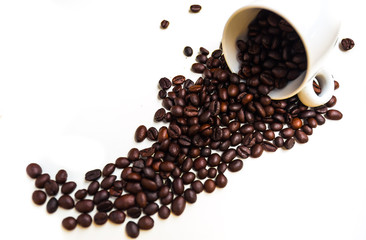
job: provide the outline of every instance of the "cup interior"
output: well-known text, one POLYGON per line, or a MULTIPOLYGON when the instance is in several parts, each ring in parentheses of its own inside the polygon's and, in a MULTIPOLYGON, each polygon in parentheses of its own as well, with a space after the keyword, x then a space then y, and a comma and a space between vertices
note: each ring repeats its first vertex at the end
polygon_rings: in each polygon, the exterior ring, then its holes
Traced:
MULTIPOLYGON (((240 9, 233 13, 227 22, 224 29, 222 41, 222 46, 226 61, 229 68, 233 73, 238 73, 241 68, 241 62, 238 58, 239 51, 236 44, 237 40, 248 40, 248 26, 254 19, 260 11, 264 9, 272 12, 278 15, 283 18, 291 24, 291 22, 280 14, 270 9, 264 8, 260 6, 248 6, 240 9)), ((278 89, 274 89, 267 94, 273 99, 276 100, 285 99, 291 97, 299 92, 306 83, 305 79, 306 79, 307 70, 304 70, 296 79, 287 82, 287 84, 284 88, 278 89)), ((307 58, 307 66, 309 66, 309 61, 306 46, 300 34, 298 34, 304 46, 307 58)), ((296 27, 292 26, 295 30, 296 32, 296 27)))

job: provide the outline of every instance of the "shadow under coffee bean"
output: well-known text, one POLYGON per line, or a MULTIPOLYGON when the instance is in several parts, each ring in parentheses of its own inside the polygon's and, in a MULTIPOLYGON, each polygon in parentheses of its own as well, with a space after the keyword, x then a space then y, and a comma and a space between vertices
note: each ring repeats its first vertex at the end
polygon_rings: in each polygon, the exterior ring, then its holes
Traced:
POLYGON ((261 10, 248 27, 247 39, 237 40, 237 47, 239 51, 238 58, 241 63, 241 68, 238 74, 240 77, 247 80, 247 86, 257 88, 263 95, 267 94, 275 88, 280 89, 285 87, 289 81, 295 80, 307 67, 307 60, 305 50, 302 42, 299 36, 291 25, 284 19, 272 12, 265 10, 261 10))

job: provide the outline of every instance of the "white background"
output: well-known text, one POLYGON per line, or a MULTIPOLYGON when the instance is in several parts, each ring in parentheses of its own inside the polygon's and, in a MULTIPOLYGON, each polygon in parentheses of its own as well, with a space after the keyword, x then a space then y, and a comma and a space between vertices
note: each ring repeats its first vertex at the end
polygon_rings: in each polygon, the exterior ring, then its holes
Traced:
MULTIPOLYGON (((70 180, 76 181, 80 188, 86 186, 83 178, 86 171, 103 166, 121 156, 125 156, 131 147, 145 148, 151 142, 135 143, 133 137, 136 127, 142 124, 159 127, 153 120, 153 113, 162 106, 157 97, 157 82, 162 77, 172 78, 180 73, 195 81, 199 76, 189 71, 195 57, 186 58, 181 51, 188 45, 194 49, 194 57, 202 45, 211 51, 219 47, 223 27, 227 18, 238 8, 249 2, 244 0, 218 1, 138 0, 134 1, 58 0, 0 0, 0 150, 2 190, 0 194, 1 239, 126 239, 125 226, 108 223, 101 227, 93 225, 87 229, 76 228, 72 233, 62 229, 61 220, 68 215, 77 216, 75 211, 60 209, 50 216, 44 206, 36 206, 31 199, 35 183, 24 172, 28 163, 37 162, 53 177, 59 168, 68 170, 70 180), (196 3, 203 5, 199 14, 189 13, 189 6, 196 3), (164 19, 171 21, 168 29, 160 30, 160 22, 164 19)), ((366 189, 365 124, 365 66, 366 18, 361 1, 347 1, 342 4, 334 1, 339 7, 343 24, 340 37, 352 37, 357 44, 350 52, 343 52, 336 48, 327 66, 340 84, 340 89, 335 92, 339 102, 335 106, 345 114, 341 121, 327 121, 325 125, 316 128, 308 143, 304 145, 297 144, 291 151, 280 150, 275 153, 264 153, 261 158, 244 160, 244 169, 238 173, 227 173, 229 182, 226 188, 218 190, 211 194, 202 193, 195 204, 187 206, 185 212, 179 217, 170 216, 169 220, 161 220, 155 215, 155 227, 149 231, 141 231, 139 239, 237 239, 256 240, 273 239, 290 240, 299 239, 366 240, 366 189)))

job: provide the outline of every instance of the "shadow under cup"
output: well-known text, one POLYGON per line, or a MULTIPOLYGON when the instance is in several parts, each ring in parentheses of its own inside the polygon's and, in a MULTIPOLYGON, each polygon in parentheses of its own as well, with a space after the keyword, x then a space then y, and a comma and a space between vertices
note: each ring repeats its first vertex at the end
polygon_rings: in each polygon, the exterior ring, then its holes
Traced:
POLYGON ((279 14, 259 7, 244 7, 232 15, 225 26, 222 42, 223 50, 227 64, 231 71, 247 81, 248 85, 252 85, 257 88, 261 84, 266 85, 269 91, 268 95, 275 100, 290 98, 299 92, 307 82, 306 79, 312 79, 307 76, 307 69, 309 65, 306 47, 301 37, 297 32, 295 27, 289 24, 287 20, 279 14), (255 55, 256 51, 249 51, 255 45, 260 45, 260 52, 255 55), (286 72, 286 77, 281 74, 274 74, 278 68, 286 72), (273 78, 273 84, 268 80, 261 78, 267 74, 273 78), (302 54, 302 63, 296 58, 298 54, 302 54), (263 38, 270 38, 270 43, 267 45, 263 38), (296 70, 296 75, 292 74, 289 78, 287 77, 296 70), (247 46, 238 46, 244 42, 247 46), (261 70, 253 71, 253 67, 261 70), (287 29, 291 28, 291 31, 283 31, 287 29), (274 18, 270 20, 266 18, 274 18))

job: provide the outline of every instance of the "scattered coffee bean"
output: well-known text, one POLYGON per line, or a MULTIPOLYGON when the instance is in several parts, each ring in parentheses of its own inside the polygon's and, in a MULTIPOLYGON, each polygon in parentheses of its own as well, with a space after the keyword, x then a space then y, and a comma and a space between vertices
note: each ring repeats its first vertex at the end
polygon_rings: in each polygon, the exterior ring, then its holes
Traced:
POLYGON ((83 213, 79 215, 76 220, 78 225, 80 225, 82 227, 86 228, 90 226, 92 222, 92 218, 89 214, 85 213, 83 213))
POLYGON ((186 204, 186 203, 185 199, 181 196, 177 196, 172 202, 171 207, 172 213, 173 213, 177 216, 181 215, 183 212, 185 208, 186 204))
POLYGON ((135 134, 135 138, 136 142, 141 142, 146 138, 147 134, 147 129, 144 125, 140 125, 136 130, 135 134))
POLYGON ((47 203, 46 208, 48 213, 54 213, 58 208, 58 202, 56 198, 54 197, 52 197, 52 199, 51 197, 47 203))
POLYGON ((55 177, 55 181, 59 184, 64 184, 67 180, 68 175, 66 171, 66 170, 61 169, 61 170, 58 171, 55 177))
POLYGON ((193 13, 198 13, 201 9, 202 7, 200 5, 196 4, 190 6, 190 11, 193 13))
POLYGON ((346 39, 342 39, 341 44, 341 46, 342 50, 347 51, 353 48, 355 44, 353 40, 349 38, 344 38, 346 39))
POLYGON ((74 206, 74 202, 73 198, 68 195, 62 195, 58 200, 59 205, 61 208, 68 209, 72 209, 74 206))
POLYGON ((32 195, 32 199, 35 204, 40 205, 44 204, 46 200, 47 197, 45 192, 41 190, 35 190, 32 195))
POLYGON ((93 181, 98 180, 101 176, 101 170, 97 169, 89 171, 85 174, 85 180, 89 181, 93 181))
POLYGON ((75 218, 70 216, 71 217, 68 217, 64 218, 62 222, 62 226, 67 230, 72 230, 76 228, 77 222, 75 218))
POLYGON ((39 165, 35 163, 32 163, 27 166, 26 171, 29 177, 34 178, 36 178, 42 174, 42 169, 39 165))
POLYGON ((77 185, 75 182, 71 181, 69 182, 68 182, 62 185, 61 190, 62 193, 64 194, 68 194, 72 193, 75 189, 77 185))
POLYGON ((45 184, 50 180, 50 175, 46 173, 42 174, 37 177, 36 176, 35 185, 37 188, 44 188, 45 184))
POLYGON ((167 20, 163 20, 160 25, 162 29, 166 29, 169 25, 169 21, 167 20))
POLYGON ((129 221, 126 225, 126 232, 129 237, 133 238, 137 238, 139 235, 139 227, 135 222, 129 221))
POLYGON ((94 220, 95 224, 100 225, 102 225, 106 223, 108 219, 108 215, 104 212, 97 212, 94 216, 94 220))
POLYGON ((137 224, 138 224, 139 228, 144 230, 148 230, 152 228, 153 228, 154 224, 154 220, 149 216, 144 216, 140 218, 137 224))
POLYGON ((343 115, 340 111, 332 109, 333 110, 328 110, 325 115, 326 118, 332 120, 338 120, 342 119, 343 115))
POLYGON ((113 223, 120 224, 124 222, 126 217, 125 213, 123 211, 117 210, 115 210, 109 213, 109 220, 113 222, 113 223))
POLYGON ((192 56, 193 54, 193 49, 191 47, 187 46, 186 46, 183 51, 184 55, 188 57, 192 56))

